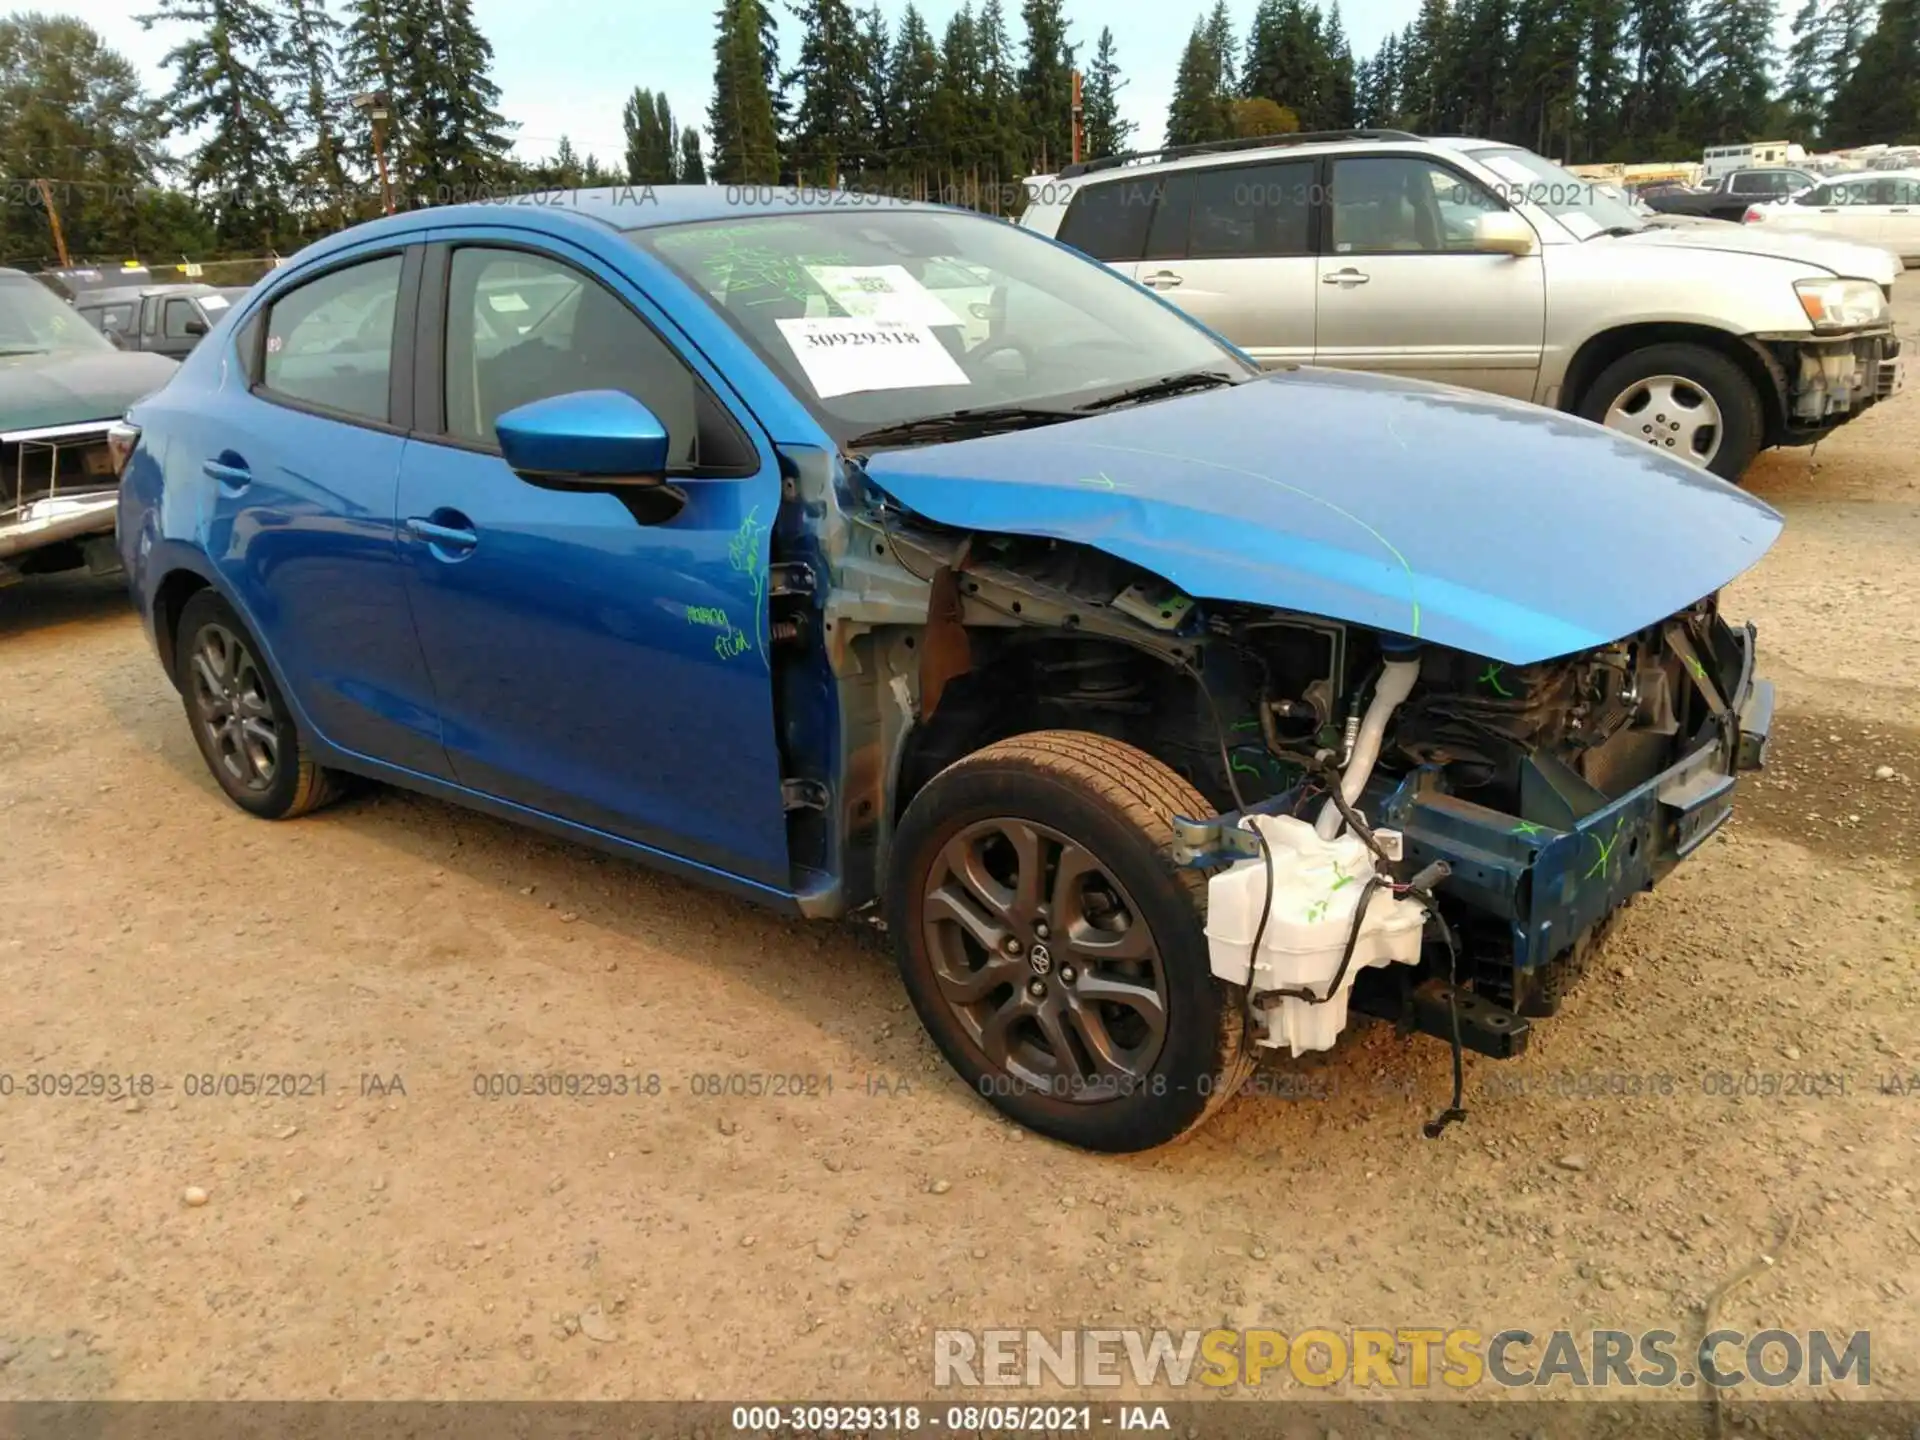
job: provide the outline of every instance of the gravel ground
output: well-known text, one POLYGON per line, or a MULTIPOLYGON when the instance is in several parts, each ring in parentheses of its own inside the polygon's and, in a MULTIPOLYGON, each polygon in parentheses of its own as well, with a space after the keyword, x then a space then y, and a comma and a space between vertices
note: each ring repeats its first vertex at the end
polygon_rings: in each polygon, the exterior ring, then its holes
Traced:
MULTIPOLYGON (((1121 1160, 1064 1150, 1003 1125, 949 1074, 907 1009, 884 948, 863 931, 792 922, 436 802, 376 789, 301 824, 261 825, 220 798, 117 586, 62 578, 0 593, 1 1068, 17 1086, 0 1106, 0 1397, 923 1397, 935 1327, 1105 1325, 1666 1328, 1692 1336, 1705 1298, 1798 1220, 1775 1263, 1720 1307, 1727 1327, 1872 1330, 1874 1388, 1885 1398, 1920 1399, 1920 1074, 1916 806, 1920 778, 1920 388, 1914 388, 1818 449, 1764 456, 1748 483, 1790 518, 1775 553, 1728 593, 1729 611, 1755 619, 1782 705, 1770 771, 1747 785, 1736 824, 1626 915, 1587 984, 1518 1063, 1468 1059, 1468 1122, 1429 1144, 1417 1128, 1445 1095, 1445 1047, 1365 1029, 1303 1072, 1272 1070, 1188 1145, 1121 1160), (660 1093, 619 1100, 478 1099, 473 1077, 558 1069, 660 1076, 660 1093), (132 1102, 24 1097, 25 1076, 53 1071, 157 1077, 154 1093, 132 1102), (325 1091, 273 1099, 187 1095, 189 1076, 234 1072, 325 1076, 325 1091), (776 1071, 814 1077, 811 1094, 715 1099, 705 1078, 776 1071)), ((1920 274, 1898 302, 1908 347, 1920 346, 1920 274)))

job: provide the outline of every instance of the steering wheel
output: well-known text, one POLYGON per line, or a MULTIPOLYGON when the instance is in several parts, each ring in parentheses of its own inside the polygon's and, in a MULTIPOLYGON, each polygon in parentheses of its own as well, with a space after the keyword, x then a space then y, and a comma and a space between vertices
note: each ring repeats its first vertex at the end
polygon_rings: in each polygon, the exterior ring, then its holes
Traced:
POLYGON ((1020 357, 1026 370, 1030 373, 1034 368, 1034 354, 1024 342, 1005 336, 998 339, 990 339, 965 354, 962 366, 971 374, 977 374, 979 366, 992 356, 1005 352, 1012 352, 1020 357))

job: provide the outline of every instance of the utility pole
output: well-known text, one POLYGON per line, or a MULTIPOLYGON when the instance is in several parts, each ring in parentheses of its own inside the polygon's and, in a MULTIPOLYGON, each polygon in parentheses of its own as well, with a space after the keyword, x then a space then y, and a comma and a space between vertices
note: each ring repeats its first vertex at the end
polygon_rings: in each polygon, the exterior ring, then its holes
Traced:
POLYGON ((381 185, 384 213, 391 216, 394 212, 393 196, 384 144, 384 130, 391 113, 384 92, 368 92, 353 97, 352 104, 366 115, 370 123, 372 144, 381 185))
POLYGON ((54 201, 49 180, 43 177, 35 181, 45 207, 61 268, 71 268, 71 261, 58 211, 54 201))
POLYGON ((1071 114, 1072 120, 1071 143, 1071 161, 1079 164, 1084 158, 1084 139, 1082 85, 1082 74, 1077 68, 1071 72, 1071 114))

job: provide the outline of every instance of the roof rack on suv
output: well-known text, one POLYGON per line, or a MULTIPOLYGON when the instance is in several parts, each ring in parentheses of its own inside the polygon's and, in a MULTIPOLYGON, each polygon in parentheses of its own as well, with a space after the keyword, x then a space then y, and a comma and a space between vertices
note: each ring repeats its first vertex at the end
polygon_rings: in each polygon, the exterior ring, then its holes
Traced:
POLYGON ((1306 143, 1359 140, 1416 141, 1422 137, 1403 130, 1374 128, 1291 133, 1206 142, 1125 153, 1071 164, 1061 170, 1058 177, 1063 179, 1128 165, 1216 152, 1282 147, 1306 143))

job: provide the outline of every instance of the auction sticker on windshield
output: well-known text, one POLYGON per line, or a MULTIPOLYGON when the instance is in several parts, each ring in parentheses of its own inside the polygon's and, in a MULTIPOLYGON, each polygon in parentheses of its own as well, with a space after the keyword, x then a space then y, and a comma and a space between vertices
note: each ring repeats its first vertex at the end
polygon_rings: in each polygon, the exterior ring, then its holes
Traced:
POLYGON ((776 322, 818 396, 823 399, 860 391, 962 385, 971 384, 970 379, 927 326, 882 319, 835 318, 783 318, 776 322))
POLYGON ((930 326, 962 324, 961 318, 924 286, 903 265, 857 266, 812 265, 805 267, 812 278, 849 316, 930 326))

